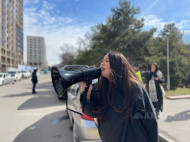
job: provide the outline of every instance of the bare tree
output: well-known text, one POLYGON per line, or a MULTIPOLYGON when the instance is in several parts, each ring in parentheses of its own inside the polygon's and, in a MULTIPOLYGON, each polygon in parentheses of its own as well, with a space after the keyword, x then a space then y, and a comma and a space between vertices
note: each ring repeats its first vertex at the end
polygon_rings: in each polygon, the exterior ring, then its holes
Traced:
POLYGON ((77 43, 79 48, 77 49, 80 50, 84 50, 82 51, 90 49, 90 44, 91 36, 89 32, 87 32, 83 38, 79 38, 77 43))
POLYGON ((61 48, 60 46, 61 50, 60 56, 61 60, 61 63, 57 66, 62 67, 63 67, 63 66, 68 64, 72 64, 72 63, 76 58, 76 52, 73 46, 72 45, 64 44, 61 48))

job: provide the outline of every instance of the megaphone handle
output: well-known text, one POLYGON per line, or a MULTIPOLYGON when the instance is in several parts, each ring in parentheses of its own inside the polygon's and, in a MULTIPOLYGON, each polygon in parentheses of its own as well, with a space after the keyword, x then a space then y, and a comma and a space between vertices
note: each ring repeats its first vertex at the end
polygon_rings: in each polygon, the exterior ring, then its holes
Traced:
POLYGON ((87 94, 89 87, 92 82, 92 79, 88 79, 86 82, 87 86, 84 91, 82 95, 82 101, 83 99, 82 103, 83 101, 82 108, 82 113, 84 110, 84 108, 87 101, 87 94))

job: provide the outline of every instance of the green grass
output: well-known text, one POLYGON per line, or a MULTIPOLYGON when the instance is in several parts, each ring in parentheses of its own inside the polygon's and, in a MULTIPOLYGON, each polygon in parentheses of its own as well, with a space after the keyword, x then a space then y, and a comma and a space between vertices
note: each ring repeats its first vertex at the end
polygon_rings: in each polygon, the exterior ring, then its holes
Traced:
POLYGON ((173 96, 186 95, 190 95, 190 88, 184 88, 186 89, 182 88, 178 88, 174 90, 169 91, 171 92, 166 92, 166 96, 173 96))

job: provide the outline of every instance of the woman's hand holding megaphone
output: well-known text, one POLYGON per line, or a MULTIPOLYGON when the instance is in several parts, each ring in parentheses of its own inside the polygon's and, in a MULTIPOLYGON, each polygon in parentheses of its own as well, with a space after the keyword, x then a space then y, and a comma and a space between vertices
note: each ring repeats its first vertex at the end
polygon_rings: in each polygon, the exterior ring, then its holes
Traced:
MULTIPOLYGON (((84 82, 81 82, 80 85, 80 92, 83 93, 85 89, 87 86, 88 85, 84 82)), ((92 84, 90 84, 89 87, 87 95, 87 101, 90 101, 90 99, 92 88, 92 84)))

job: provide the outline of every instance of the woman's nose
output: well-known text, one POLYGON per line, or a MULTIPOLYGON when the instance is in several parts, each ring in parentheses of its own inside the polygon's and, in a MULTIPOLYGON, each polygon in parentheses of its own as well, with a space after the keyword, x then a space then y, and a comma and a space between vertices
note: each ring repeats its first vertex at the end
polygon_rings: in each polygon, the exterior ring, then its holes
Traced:
POLYGON ((101 63, 102 67, 105 63, 103 60, 101 63))

